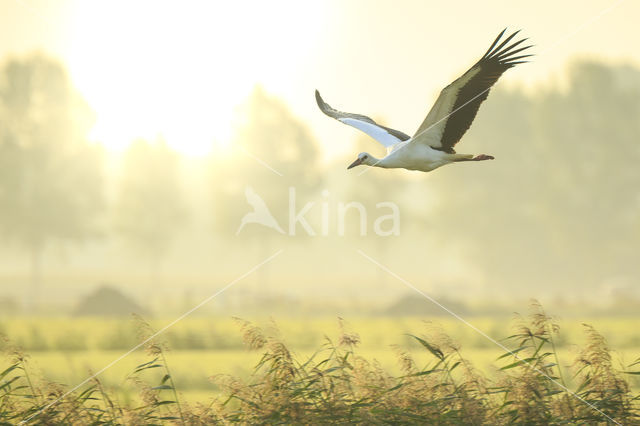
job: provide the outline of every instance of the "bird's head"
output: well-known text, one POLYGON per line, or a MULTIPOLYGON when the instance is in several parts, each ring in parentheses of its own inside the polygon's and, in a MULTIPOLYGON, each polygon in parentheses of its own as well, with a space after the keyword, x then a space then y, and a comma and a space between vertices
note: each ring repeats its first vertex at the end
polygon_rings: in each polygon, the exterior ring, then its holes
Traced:
POLYGON ((369 154, 366 152, 362 152, 358 155, 357 159, 348 166, 347 169, 350 169, 359 165, 373 165, 372 161, 373 157, 369 154))

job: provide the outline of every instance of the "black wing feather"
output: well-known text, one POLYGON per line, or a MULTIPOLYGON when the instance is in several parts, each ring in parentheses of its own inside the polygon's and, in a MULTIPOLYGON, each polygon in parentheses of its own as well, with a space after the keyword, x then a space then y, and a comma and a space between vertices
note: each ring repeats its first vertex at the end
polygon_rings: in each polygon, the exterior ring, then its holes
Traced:
POLYGON ((515 42, 509 46, 505 47, 519 31, 512 34, 498 46, 494 48, 505 33, 506 29, 501 32, 482 58, 468 71, 470 72, 479 67, 480 69, 464 86, 459 89, 455 102, 446 123, 442 137, 440 150, 453 153, 455 145, 469 128, 475 117, 481 104, 488 96, 491 88, 506 70, 520 63, 527 62, 518 60, 534 55, 512 56, 531 47, 527 46, 512 51, 513 48, 519 45, 526 39, 515 42))

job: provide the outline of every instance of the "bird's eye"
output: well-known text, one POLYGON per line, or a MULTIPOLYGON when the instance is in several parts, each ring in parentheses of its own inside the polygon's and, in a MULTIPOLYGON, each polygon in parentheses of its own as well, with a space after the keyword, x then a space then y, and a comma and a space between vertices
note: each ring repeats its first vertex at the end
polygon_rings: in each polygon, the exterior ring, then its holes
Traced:
POLYGON ((368 156, 366 155, 362 157, 364 158, 362 159, 367 159, 368 156))

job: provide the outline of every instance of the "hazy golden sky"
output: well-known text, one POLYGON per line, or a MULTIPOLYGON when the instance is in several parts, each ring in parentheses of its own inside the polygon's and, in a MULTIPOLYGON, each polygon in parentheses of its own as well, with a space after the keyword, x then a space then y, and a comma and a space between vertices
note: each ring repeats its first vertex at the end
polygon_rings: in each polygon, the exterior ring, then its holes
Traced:
POLYGON ((440 89, 465 70, 482 54, 502 27, 519 28, 537 45, 535 62, 509 71, 500 84, 526 84, 560 77, 568 60, 577 56, 640 64, 638 19, 640 4, 637 0, 615 1, 604 0, 516 2, 495 0, 480 2, 331 0, 319 2, 281 1, 166 2, 144 1, 0 0, 0 58, 40 50, 65 62, 76 85, 97 113, 98 121, 92 136, 113 148, 123 148, 132 138, 163 135, 173 147, 192 154, 207 152, 213 140, 226 142, 232 133, 233 111, 258 83, 287 102, 296 115, 306 120, 330 155, 348 151, 356 131, 326 119, 316 108, 312 90, 319 88, 328 102, 342 109, 385 118, 387 123, 410 134, 417 128, 440 89))

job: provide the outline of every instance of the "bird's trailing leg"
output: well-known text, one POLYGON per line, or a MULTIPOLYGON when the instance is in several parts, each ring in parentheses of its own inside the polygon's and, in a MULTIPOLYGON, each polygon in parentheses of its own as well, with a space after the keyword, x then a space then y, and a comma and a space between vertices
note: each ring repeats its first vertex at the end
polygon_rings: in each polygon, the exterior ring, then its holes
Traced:
POLYGON ((485 154, 481 154, 472 158, 473 162, 474 161, 493 160, 494 158, 493 156, 485 154))
POLYGON ((459 162, 470 161, 476 161, 493 160, 494 158, 493 156, 485 154, 481 154, 476 156, 474 156, 471 154, 454 154, 457 158, 456 157, 453 161, 459 162))

